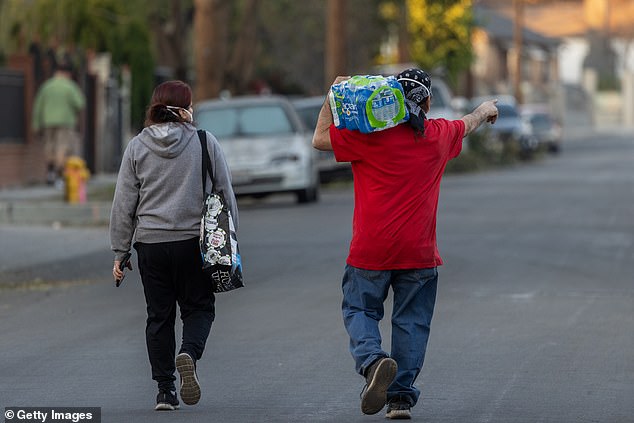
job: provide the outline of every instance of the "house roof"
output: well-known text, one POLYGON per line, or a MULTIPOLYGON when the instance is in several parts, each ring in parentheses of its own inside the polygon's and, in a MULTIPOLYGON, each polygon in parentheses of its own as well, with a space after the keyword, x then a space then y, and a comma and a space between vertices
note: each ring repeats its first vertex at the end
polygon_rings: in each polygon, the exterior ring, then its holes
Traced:
MULTIPOLYGON (((482 28, 492 37, 506 43, 512 43, 514 36, 514 22, 510 19, 494 10, 483 6, 475 5, 473 9, 476 25, 482 28)), ((523 31, 523 38, 524 44, 531 44, 538 45, 546 49, 552 49, 557 47, 560 43, 559 38, 548 37, 526 28, 526 24, 523 31)))
MULTIPOLYGON (((544 36, 555 37, 583 36, 592 26, 588 21, 587 13, 593 13, 591 9, 587 9, 584 0, 571 0, 543 1, 536 0, 527 2, 524 6, 524 22, 526 27, 544 36)), ((630 38, 634 35, 634 0, 609 0, 606 19, 600 18, 608 27, 608 31, 611 35, 624 36, 630 38)), ((514 15, 513 2, 506 0, 475 0, 483 7, 487 7, 492 10, 512 21, 514 15)))

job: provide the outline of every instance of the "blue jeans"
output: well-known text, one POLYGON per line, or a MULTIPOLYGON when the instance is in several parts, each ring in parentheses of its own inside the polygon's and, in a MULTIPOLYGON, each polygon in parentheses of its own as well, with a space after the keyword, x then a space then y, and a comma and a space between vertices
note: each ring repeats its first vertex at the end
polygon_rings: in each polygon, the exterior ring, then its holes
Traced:
POLYGON ((390 356, 397 362, 398 370, 395 380, 388 389, 387 400, 399 398, 408 401, 413 407, 419 399, 420 391, 413 385, 423 366, 436 296, 438 276, 436 268, 382 271, 366 270, 347 265, 342 282, 343 298, 342 308, 345 327, 350 337, 350 351, 355 361, 356 371, 362 376, 376 359, 390 356), (391 286, 393 291, 392 334, 391 355, 382 350, 379 323, 384 316, 384 302, 391 286))

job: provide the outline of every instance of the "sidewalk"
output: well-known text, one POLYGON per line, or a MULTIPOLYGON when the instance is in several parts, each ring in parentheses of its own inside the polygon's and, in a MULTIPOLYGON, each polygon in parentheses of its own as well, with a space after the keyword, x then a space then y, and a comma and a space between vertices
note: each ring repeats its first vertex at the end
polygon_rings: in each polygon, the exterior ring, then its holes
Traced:
POLYGON ((83 204, 70 204, 65 202, 63 189, 42 185, 0 190, 0 225, 42 225, 65 226, 108 226, 113 192, 116 179, 116 175, 97 175, 89 180, 87 188, 87 202, 83 204))

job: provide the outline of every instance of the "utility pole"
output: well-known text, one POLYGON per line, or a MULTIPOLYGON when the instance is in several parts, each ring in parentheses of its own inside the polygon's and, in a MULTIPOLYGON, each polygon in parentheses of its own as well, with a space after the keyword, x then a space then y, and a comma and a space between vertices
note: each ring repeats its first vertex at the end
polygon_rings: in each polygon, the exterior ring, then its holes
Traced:
POLYGON ((408 21, 408 17, 407 2, 402 2, 399 13, 398 38, 398 62, 402 64, 410 62, 409 45, 408 21))
POLYGON ((513 0, 514 12, 514 38, 513 36, 514 43, 515 59, 514 86, 514 94, 519 104, 523 104, 523 97, 521 89, 522 75, 522 63, 523 41, 524 15, 524 0, 513 0))
POLYGON ((347 70, 346 61, 347 50, 346 11, 347 0, 327 0, 326 11, 326 41, 325 64, 325 87, 329 88, 336 76, 346 74, 347 70))

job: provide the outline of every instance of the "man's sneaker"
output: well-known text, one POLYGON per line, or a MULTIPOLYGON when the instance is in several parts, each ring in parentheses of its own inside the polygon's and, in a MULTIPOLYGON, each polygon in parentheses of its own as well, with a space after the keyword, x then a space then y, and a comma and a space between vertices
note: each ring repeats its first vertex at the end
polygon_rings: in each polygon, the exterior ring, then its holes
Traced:
POLYGON ((157 397, 155 410, 161 411, 166 410, 174 410, 179 408, 179 402, 176 395, 176 392, 168 391, 159 391, 157 397))
POLYGON ((391 358, 386 357, 377 360, 371 365, 366 374, 366 384, 361 394, 361 409, 364 414, 376 414, 383 408, 386 403, 387 390, 395 378, 397 371, 397 362, 391 358))
POLYGON ((386 418, 391 419, 411 419, 411 413, 410 409, 411 409, 409 402, 400 400, 394 400, 389 402, 386 414, 386 418))
POLYGON ((186 405, 193 405, 199 402, 201 395, 201 389, 197 378, 194 360, 192 358, 188 353, 179 353, 176 358, 176 367, 181 379, 180 392, 181 398, 186 405))

